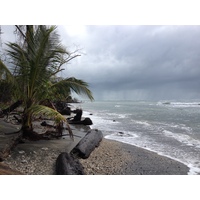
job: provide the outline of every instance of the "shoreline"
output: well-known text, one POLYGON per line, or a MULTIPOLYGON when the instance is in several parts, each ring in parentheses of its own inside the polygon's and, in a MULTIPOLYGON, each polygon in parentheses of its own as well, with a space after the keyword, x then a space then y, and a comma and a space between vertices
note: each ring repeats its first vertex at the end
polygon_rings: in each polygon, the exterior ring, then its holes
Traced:
MULTIPOLYGON (((182 174, 187 175, 190 169, 184 164, 167 157, 158 154, 149 150, 144 149, 139 147, 109 139, 104 138, 100 143, 99 147, 95 148, 93 152, 90 155, 88 159, 79 159, 85 170, 85 174, 92 175, 90 174, 99 175, 157 175, 155 174, 163 175, 177 175, 182 174)), ((1 163, 6 164, 12 169, 24 174, 31 175, 55 175, 55 164, 57 158, 61 152, 70 152, 71 147, 71 142, 66 138, 55 140, 43 141, 45 140, 30 142, 32 141, 27 141, 23 144, 19 144, 13 149, 8 157, 1 163)), ((87 131, 87 128, 82 126, 74 126, 72 130, 81 135, 85 135, 87 131)), ((77 142, 80 140, 76 137, 77 142)), ((4 124, 9 127, 9 124, 4 124)))
MULTIPOLYGON (((100 144, 90 155, 88 159, 79 159, 80 163, 83 165, 85 174, 88 175, 187 175, 189 170, 187 166, 181 163, 166 157, 162 156, 150 151, 131 145, 116 141, 103 138, 100 144)), ((8 157, 3 163, 8 165, 11 169, 19 171, 21 173, 28 175, 55 175, 55 163, 58 156, 62 151, 61 149, 56 149, 52 147, 45 148, 33 149, 28 152, 24 152, 17 150, 8 157)))
MULTIPOLYGON (((100 144, 90 155, 88 159, 79 159, 80 163, 83 165, 85 174, 88 175, 187 175, 189 170, 187 166, 179 162, 150 151, 131 145, 116 141, 103 138, 100 144)), ((45 148, 32 149, 28 152, 24 152, 17 150, 8 157, 3 163, 8 165, 11 169, 19 171, 21 173, 28 175, 55 175, 55 164, 57 156, 64 151, 55 148, 55 147, 47 148, 43 147, 45 148)))
POLYGON ((164 154, 160 153, 150 149, 142 147, 136 145, 123 142, 119 140, 110 139, 108 138, 104 138, 106 139, 114 141, 116 141, 125 145, 127 145, 131 147, 129 148, 133 147, 141 149, 143 152, 143 150, 149 152, 156 154, 159 156, 169 159, 173 160, 174 161, 182 164, 183 165, 187 166, 188 170, 189 169, 187 174, 190 175, 199 175, 200 173, 200 171, 198 170, 194 171, 193 168, 196 168, 191 165, 183 162, 182 161, 164 154))
POLYGON ((100 175, 111 175, 109 174, 116 175, 188 175, 189 169, 185 164, 179 162, 167 157, 159 155, 157 153, 135 146, 113 140, 108 139, 104 138, 99 147, 95 149, 87 160, 81 160, 81 162, 85 168, 88 175, 93 175, 91 174, 100 175), (108 164, 110 160, 112 164, 108 164))

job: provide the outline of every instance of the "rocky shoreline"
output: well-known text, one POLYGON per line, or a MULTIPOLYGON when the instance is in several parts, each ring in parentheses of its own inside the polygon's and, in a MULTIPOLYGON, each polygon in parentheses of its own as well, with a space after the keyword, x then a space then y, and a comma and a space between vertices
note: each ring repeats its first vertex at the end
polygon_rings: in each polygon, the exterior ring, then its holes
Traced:
POLYGON ((150 151, 131 145, 111 140, 103 139, 102 143, 101 143, 100 147, 95 149, 87 160, 81 160, 82 165, 85 167, 85 173, 91 175, 91 174, 100 175, 187 175, 189 168, 185 165, 181 163, 166 157, 162 156, 150 151))
MULTIPOLYGON (((83 165, 85 174, 90 175, 153 175, 187 175, 189 168, 181 163, 146 150, 130 145, 119 142, 106 139, 103 139, 99 146, 92 152, 88 159, 79 159, 80 163, 83 165)), ((10 155, 4 162, 13 169, 18 171, 23 174, 30 175, 55 175, 55 166, 56 160, 61 151, 57 149, 46 147, 28 152, 18 151, 10 155)))
MULTIPOLYGON (((166 175, 186 174, 189 172, 189 168, 185 165, 181 163, 171 159, 132 145, 130 145, 115 141, 103 138, 98 147, 94 149, 87 159, 83 159, 79 158, 79 161, 84 169, 84 174, 91 175, 143 175, 141 174, 150 175, 157 175, 155 174, 166 175)), ((34 141, 27 141, 23 144, 19 144, 11 151, 9 156, 2 162, 1 161, 3 174, 5 173, 5 165, 14 170, 13 174, 17 174, 17 172, 28 175, 56 175, 56 160, 61 153, 64 152, 70 153, 72 150, 86 134, 91 129, 87 126, 81 125, 71 125, 75 136, 73 142, 68 136, 58 139, 34 141)), ((8 139, 10 138, 4 135, 5 132, 13 132, 19 128, 17 126, 1 121, 1 148, 2 149, 8 141, 2 139, 8 139)), ((35 125, 35 129, 39 132, 43 131, 38 120, 35 125)), ((0 167, 0 175, 1 173, 1 165, 0 167)))

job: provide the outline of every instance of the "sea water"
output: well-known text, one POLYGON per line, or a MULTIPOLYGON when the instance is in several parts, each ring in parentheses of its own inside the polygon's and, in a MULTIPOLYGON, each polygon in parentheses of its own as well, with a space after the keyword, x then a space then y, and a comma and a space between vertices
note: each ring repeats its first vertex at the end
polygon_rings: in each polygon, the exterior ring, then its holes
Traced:
POLYGON ((83 117, 90 117, 93 122, 92 128, 101 130, 103 133, 105 138, 114 140, 137 146, 171 158, 187 165, 190 169, 189 174, 200 174, 200 101, 190 102, 180 102, 174 101, 153 102, 139 101, 135 102, 131 101, 103 101, 99 102, 95 101, 96 102, 84 102, 74 106, 78 107, 83 109, 83 117))

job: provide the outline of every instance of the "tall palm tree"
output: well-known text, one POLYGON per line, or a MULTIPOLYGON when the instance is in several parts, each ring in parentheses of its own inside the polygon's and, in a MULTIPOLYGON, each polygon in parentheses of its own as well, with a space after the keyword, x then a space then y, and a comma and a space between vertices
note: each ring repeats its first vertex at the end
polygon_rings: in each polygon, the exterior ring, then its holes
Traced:
MULTIPOLYGON (((22 45, 15 43, 8 43, 8 48, 7 52, 10 57, 12 62, 11 62, 14 67, 13 72, 13 76, 18 89, 18 98, 23 101, 24 108, 22 120, 22 130, 24 136, 29 136, 33 134, 32 119, 34 115, 46 115, 52 117, 55 121, 58 127, 64 122, 68 125, 65 118, 58 112, 54 109, 41 105, 40 106, 40 102, 44 100, 51 94, 60 91, 64 93, 69 93, 69 88, 79 94, 83 94, 87 96, 90 100, 93 100, 92 92, 88 88, 88 84, 84 81, 73 78, 69 78, 63 79, 59 81, 53 81, 58 73, 63 70, 62 66, 70 60, 80 55, 72 56, 62 45, 59 39, 59 36, 56 31, 56 27, 54 26, 46 27, 48 26, 38 26, 35 31, 31 25, 27 30, 25 39, 27 41, 22 45)), ((2 69, 6 67, 2 63, 0 67, 2 69)), ((73 134, 70 132, 71 136, 73 134)))

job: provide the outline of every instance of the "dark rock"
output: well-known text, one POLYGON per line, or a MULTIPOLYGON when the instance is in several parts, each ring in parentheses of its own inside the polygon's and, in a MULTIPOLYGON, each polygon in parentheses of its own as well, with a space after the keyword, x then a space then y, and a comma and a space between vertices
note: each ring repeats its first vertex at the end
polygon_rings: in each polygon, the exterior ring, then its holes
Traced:
POLYGON ((44 120, 41 124, 41 126, 47 126, 46 120, 45 122, 44 120))
POLYGON ((56 126, 52 126, 54 125, 49 124, 45 121, 44 121, 39 125, 44 126, 51 127, 52 128, 56 128, 56 126))
POLYGON ((59 112, 63 115, 71 115, 71 111, 70 107, 65 107, 64 109, 59 112))
POLYGON ((63 101, 56 101, 55 100, 54 105, 58 112, 64 115, 71 115, 71 109, 68 105, 67 102, 63 101))
POLYGON ((89 118, 84 118, 86 119, 82 120, 82 123, 85 125, 92 125, 93 123, 91 119, 89 118))
POLYGON ((92 125, 93 123, 91 119, 89 118, 85 118, 85 119, 81 121, 78 121, 68 120, 69 125, 70 124, 75 124, 88 125, 92 125))
POLYGON ((77 160, 79 159, 74 158, 74 156, 70 154, 63 152, 58 157, 56 161, 56 174, 59 175, 84 175, 83 165, 82 167, 81 163, 77 160))
POLYGON ((97 147, 98 147, 103 137, 103 135, 101 131, 96 130, 92 129, 93 130, 89 130, 85 136, 86 137, 83 137, 77 145, 72 149, 71 153, 74 155, 84 159, 88 158, 92 151, 97 147))
POLYGON ((82 114, 82 109, 77 109, 73 111, 71 111, 77 114, 73 117, 67 118, 69 123, 72 124, 80 124, 87 125, 91 125, 93 124, 91 119, 90 118, 86 118, 83 120, 81 120, 82 114))
POLYGON ((81 121, 82 113, 82 109, 75 109, 77 110, 73 111, 75 114, 76 112, 76 114, 72 120, 73 121, 81 121))

